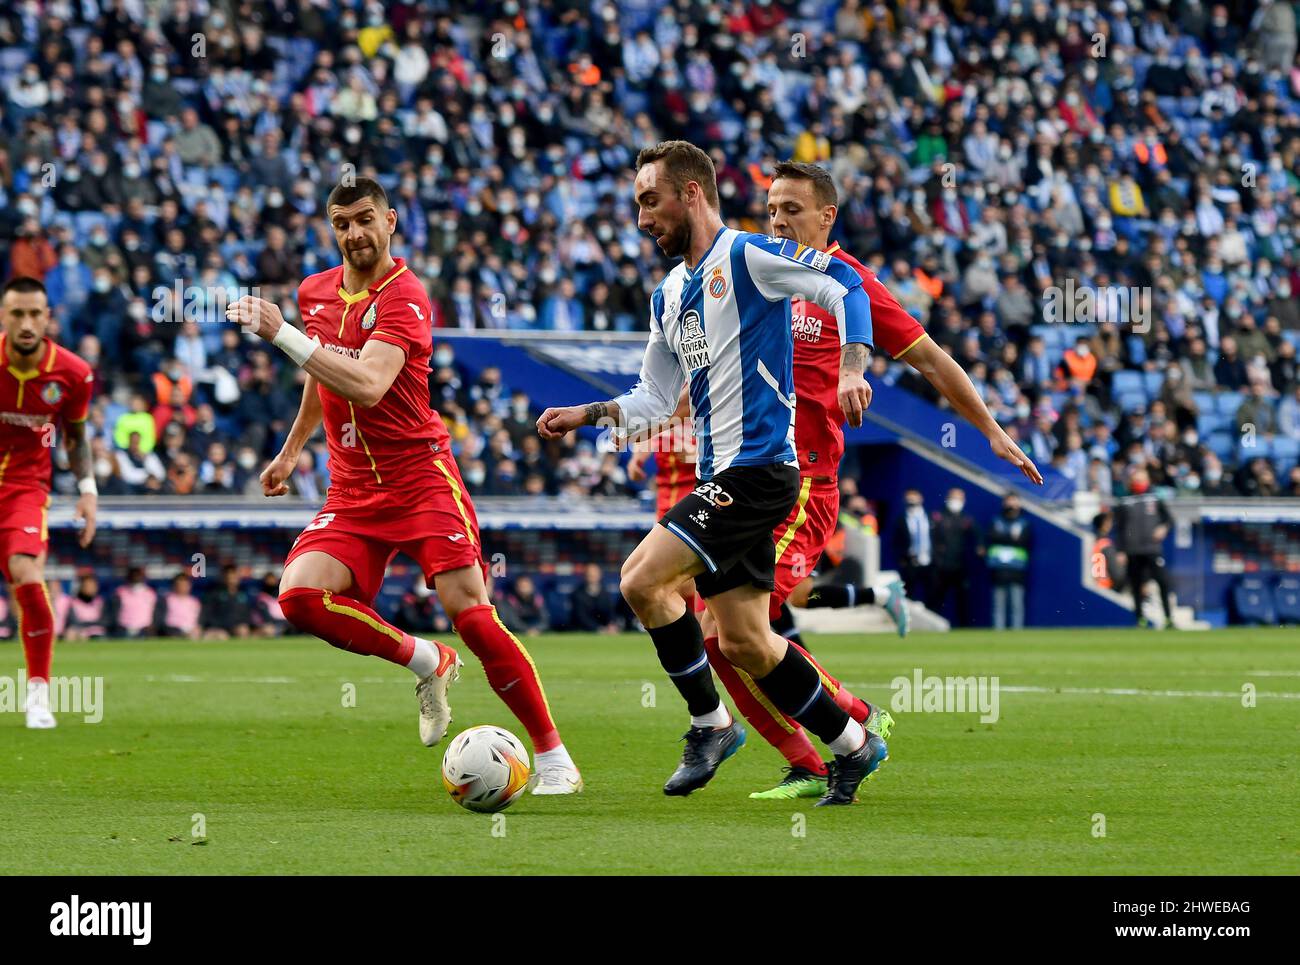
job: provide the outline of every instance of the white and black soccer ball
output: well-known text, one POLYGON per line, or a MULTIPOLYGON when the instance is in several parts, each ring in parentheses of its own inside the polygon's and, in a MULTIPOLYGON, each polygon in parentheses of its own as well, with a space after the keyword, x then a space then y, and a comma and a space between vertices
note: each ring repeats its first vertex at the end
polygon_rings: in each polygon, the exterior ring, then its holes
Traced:
POLYGON ((529 784, 530 766, 528 754, 522 742, 511 732, 493 725, 482 725, 465 730, 452 739, 444 755, 442 766, 443 783, 453 800, 462 807, 475 812, 496 812, 505 809, 524 793, 529 784))

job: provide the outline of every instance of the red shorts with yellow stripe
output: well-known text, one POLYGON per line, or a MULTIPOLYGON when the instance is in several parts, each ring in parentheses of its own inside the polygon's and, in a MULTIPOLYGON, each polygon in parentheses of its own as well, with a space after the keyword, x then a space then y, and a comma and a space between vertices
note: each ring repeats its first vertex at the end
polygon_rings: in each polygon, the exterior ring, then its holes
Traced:
POLYGON ((438 573, 477 564, 486 575, 476 513, 454 460, 448 456, 434 460, 437 471, 426 485, 387 493, 379 500, 374 490, 361 492, 333 485, 320 512, 295 540, 285 564, 308 552, 323 552, 349 567, 354 583, 348 594, 369 606, 378 594, 388 564, 400 552, 417 562, 430 585, 438 573))
POLYGON ((48 528, 47 521, 50 498, 48 493, 39 489, 22 489, 15 491, 0 490, 0 501, 3 505, 3 511, 0 515, 0 567, 7 582, 12 580, 7 564, 12 555, 24 555, 39 557, 48 550, 48 528))
POLYGON ((786 521, 774 534, 776 557, 775 586, 770 598, 769 618, 774 621, 779 615, 781 606, 797 585, 812 574, 837 525, 840 497, 837 480, 804 476, 801 480, 799 495, 786 521))

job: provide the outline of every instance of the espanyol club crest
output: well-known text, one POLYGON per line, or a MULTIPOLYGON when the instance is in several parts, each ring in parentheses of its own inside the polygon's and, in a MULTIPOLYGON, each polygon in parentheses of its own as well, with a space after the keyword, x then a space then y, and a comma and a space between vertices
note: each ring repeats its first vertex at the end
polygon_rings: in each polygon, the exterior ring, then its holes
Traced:
POLYGON ((40 393, 41 399, 47 404, 51 406, 57 405, 63 397, 64 391, 61 384, 54 382, 50 382, 43 387, 40 393))
POLYGON ((372 304, 365 314, 362 320, 361 325, 362 330, 368 331, 374 327, 376 323, 377 309, 375 304, 372 304))
POLYGON ((721 267, 716 267, 713 274, 708 283, 707 289, 710 296, 716 299, 722 298, 726 293, 728 288, 726 279, 723 274, 721 267))

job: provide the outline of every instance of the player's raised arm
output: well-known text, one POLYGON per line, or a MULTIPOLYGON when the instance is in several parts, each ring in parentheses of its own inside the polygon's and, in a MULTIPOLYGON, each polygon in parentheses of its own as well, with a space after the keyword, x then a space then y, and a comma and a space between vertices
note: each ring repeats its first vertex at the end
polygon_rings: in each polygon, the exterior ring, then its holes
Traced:
POLYGON ((287 356, 338 395, 359 406, 368 408, 378 404, 393 383, 406 361, 406 351, 398 345, 374 338, 368 340, 357 359, 335 352, 318 352, 321 343, 286 322, 278 306, 265 299, 245 295, 227 308, 226 318, 280 348, 287 356))
POLYGON ((931 338, 921 338, 902 358, 928 380, 960 415, 981 431, 988 440, 994 454, 1019 468, 1026 477, 1039 486, 1044 482, 1041 472, 999 425, 979 395, 966 372, 931 338))
POLYGON ((303 448, 322 422, 323 413, 317 389, 317 379, 308 372, 305 382, 299 410, 280 452, 261 473, 260 478, 264 493, 268 497, 286 495, 289 491, 287 481, 295 470, 303 448))
POLYGON ((664 421, 674 412, 685 381, 681 368, 667 345, 659 325, 652 319, 651 337, 647 345, 639 380, 630 391, 613 400, 577 406, 547 408, 537 422, 539 436, 548 440, 561 438, 573 429, 608 421, 620 427, 629 439, 636 439, 660 430, 664 421))
POLYGON ((743 237, 744 255, 750 275, 761 295, 770 301, 786 298, 801 298, 824 307, 836 315, 842 346, 838 397, 840 406, 851 426, 858 427, 871 400, 872 391, 864 376, 873 341, 870 299, 862 287, 862 279, 851 267, 826 253, 790 240, 751 235, 743 237))

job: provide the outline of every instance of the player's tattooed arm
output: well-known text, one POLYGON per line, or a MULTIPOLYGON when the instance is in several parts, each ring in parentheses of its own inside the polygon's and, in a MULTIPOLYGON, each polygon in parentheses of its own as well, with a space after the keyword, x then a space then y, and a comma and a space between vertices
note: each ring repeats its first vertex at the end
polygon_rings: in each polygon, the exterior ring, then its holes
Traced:
POLYGON ((617 425, 621 409, 616 401, 590 403, 586 405, 548 408, 542 413, 537 422, 538 432, 542 439, 551 440, 563 438, 568 432, 582 427, 602 424, 617 425))
POLYGON ((843 345, 841 355, 841 374, 850 373, 861 375, 865 370, 869 354, 868 346, 863 343, 853 342, 843 345))
POLYGON ((64 423, 64 443, 71 470, 77 479, 80 493, 75 510, 75 517, 84 523, 79 539, 79 546, 88 547, 95 535, 97 515, 97 492, 94 475, 92 454, 85 421, 64 423))
POLYGON ((863 375, 869 355, 869 347, 865 344, 857 342, 849 342, 842 347, 838 394, 838 399, 841 410, 851 426, 856 428, 862 424, 863 414, 870 404, 872 396, 872 390, 863 375))
POLYGON ((93 477, 93 459, 89 439, 85 430, 85 421, 65 424, 64 440, 70 468, 75 478, 79 480, 93 477))

